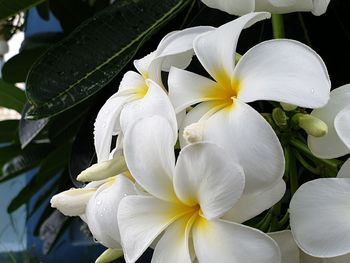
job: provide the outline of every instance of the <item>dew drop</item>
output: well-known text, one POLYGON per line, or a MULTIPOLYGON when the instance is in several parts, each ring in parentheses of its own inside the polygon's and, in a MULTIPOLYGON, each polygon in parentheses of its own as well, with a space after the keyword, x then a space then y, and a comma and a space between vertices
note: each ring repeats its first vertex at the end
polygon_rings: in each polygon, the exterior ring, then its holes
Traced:
POLYGON ((312 87, 311 92, 313 95, 315 92, 315 91, 312 87))
POLYGON ((95 238, 93 236, 93 240, 95 243, 99 243, 99 241, 95 238))
POLYGON ((125 197, 129 195, 125 193, 123 196, 125 197))

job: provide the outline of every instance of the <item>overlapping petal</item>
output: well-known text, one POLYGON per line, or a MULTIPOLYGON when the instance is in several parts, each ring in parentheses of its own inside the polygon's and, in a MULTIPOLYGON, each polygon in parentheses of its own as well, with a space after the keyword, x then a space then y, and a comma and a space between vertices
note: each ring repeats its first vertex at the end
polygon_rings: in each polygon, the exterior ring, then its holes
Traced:
POLYGON ((202 0, 203 3, 212 8, 214 8, 227 12, 231 14, 239 15, 243 15, 254 11, 255 9, 255 0, 202 0))
POLYGON ((324 178, 311 181, 302 185, 294 195, 290 204, 290 223, 293 234, 298 246, 308 254, 315 257, 335 257, 350 253, 350 237, 348 233, 350 233, 350 179, 346 178, 324 178))
MULTIPOLYGON (((210 32, 201 35, 196 38, 194 42, 194 49, 197 57, 203 66, 214 79, 222 85, 227 86, 231 86, 231 78, 234 67, 234 61, 237 43, 241 32, 243 29, 248 27, 261 20, 269 18, 271 14, 264 12, 259 13, 254 13, 248 14, 224 25, 210 32)), ((250 2, 245 0, 244 2, 250 2)))
POLYGON ((244 176, 243 169, 233 161, 227 153, 222 148, 210 143, 196 143, 185 147, 180 153, 177 161, 174 179, 174 185, 175 191, 179 199, 187 205, 192 206, 199 204, 203 215, 208 219, 218 218, 228 211, 240 197, 244 189, 244 176))
MULTIPOLYGON (((133 101, 124 106, 123 110, 120 116, 120 120, 121 130, 125 133, 128 127, 129 126, 141 119, 157 115, 161 116, 168 120, 169 123, 172 127, 174 139, 177 137, 177 126, 176 115, 173 107, 167 95, 163 89, 157 84, 151 80, 147 80, 148 89, 147 92, 143 98, 138 100, 133 101)), ((158 128, 154 127, 153 129, 158 128)))
POLYGON ((275 204, 282 199, 286 189, 286 185, 283 179, 280 179, 270 188, 262 192, 254 193, 247 193, 242 195, 241 197, 231 210, 226 213, 223 217, 223 219, 231 221, 238 223, 242 223, 258 215, 264 211, 270 208, 275 204))
POLYGON ((157 198, 149 196, 127 196, 120 202, 118 213, 118 223, 121 235, 125 258, 127 262, 135 262, 157 237, 160 234, 172 223, 179 218, 187 213, 187 207, 182 205, 163 201, 157 198))
POLYGON ((123 198, 127 195, 135 194, 134 185, 128 178, 122 175, 117 176, 101 186, 90 199, 86 207, 85 215, 88 226, 95 239, 108 248, 120 248, 120 238, 119 229, 117 223, 118 206, 122 198, 123 198))
POLYGON ((172 263, 192 263, 191 256, 189 247, 190 235, 190 231, 195 217, 191 214, 182 217, 170 225, 165 231, 155 248, 152 259, 151 263, 165 263, 163 262, 172 263))
POLYGON ((272 40, 261 43, 255 46, 242 56, 236 67, 234 73, 234 77, 239 81, 239 90, 237 98, 245 102, 250 102, 258 100, 270 100, 277 101, 308 108, 318 108, 324 106, 329 99, 329 94, 331 86, 326 67, 324 63, 317 53, 305 45, 299 42, 291 40, 272 40))
POLYGON ((251 193, 264 191, 276 183, 282 176, 284 172, 284 162, 283 151, 278 139, 272 128, 260 114, 248 105, 238 100, 234 100, 234 102, 230 109, 223 109, 214 114, 204 122, 204 130, 203 139, 213 142, 224 148, 229 154, 233 156, 237 155, 240 165, 243 167, 246 178, 245 183, 245 193, 251 193), (266 161, 267 155, 269 159, 266 161))
POLYGON ((246 226, 221 220, 217 221, 208 221, 203 218, 198 220, 193 227, 193 238, 195 251, 199 262, 204 263, 220 262, 225 263, 233 262, 246 263, 258 262, 261 263, 281 263, 281 257, 279 249, 276 243, 268 236, 262 232, 246 226))
POLYGON ((199 35, 209 31, 213 30, 213 27, 207 26, 198 26, 189 28, 179 31, 172 32, 165 36, 159 44, 156 51, 154 53, 154 58, 149 65, 149 78, 153 80, 159 84, 161 84, 161 70, 169 71, 172 66, 180 68, 186 68, 190 63, 194 54, 193 47, 193 40, 199 35))
POLYGON ((286 231, 273 232, 268 234, 278 245, 280 249, 282 258, 282 263, 312 263, 310 262, 306 262, 302 261, 300 262, 300 254, 299 249, 293 238, 292 234, 290 230, 284 230, 286 231))
POLYGON ((334 126, 337 133, 339 137, 349 150, 350 153, 350 100, 349 102, 349 106, 348 106, 338 113, 334 121, 334 126))
POLYGON ((350 178, 350 157, 342 166, 337 175, 338 178, 350 178))
POLYGON ((216 93, 220 92, 214 92, 218 89, 222 89, 220 85, 213 81, 209 79, 188 71, 183 70, 173 67, 170 71, 168 80, 169 86, 169 97, 174 106, 176 112, 183 110, 190 106, 200 102, 221 99, 221 97, 217 97, 216 93))
POLYGON ((316 117, 320 119, 326 123, 328 127, 328 133, 324 136, 319 138, 308 136, 308 145, 313 154, 320 158, 336 158, 344 155, 349 153, 349 149, 343 142, 339 137, 335 129, 334 122, 338 113, 347 107, 350 103, 350 84, 348 84, 331 91, 330 99, 326 106, 319 109, 314 110, 311 114, 316 117))
POLYGON ((172 178, 174 174, 175 162, 174 147, 177 138, 174 134, 173 129, 167 120, 158 116, 152 116, 154 117, 145 118, 135 123, 126 132, 124 140, 124 150, 126 162, 130 172, 139 184, 149 193, 161 199, 176 201, 177 199, 173 189, 172 178))

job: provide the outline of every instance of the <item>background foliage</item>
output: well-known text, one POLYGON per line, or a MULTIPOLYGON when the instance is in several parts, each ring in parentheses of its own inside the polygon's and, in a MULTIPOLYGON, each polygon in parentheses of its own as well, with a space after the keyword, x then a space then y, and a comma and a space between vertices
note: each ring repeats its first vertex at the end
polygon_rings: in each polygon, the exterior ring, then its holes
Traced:
MULTIPOLYGON (((34 233, 39 234, 39 227, 55 212, 50 207, 48 201, 53 194, 73 186, 82 186, 74 179, 81 171, 96 162, 93 143, 93 124, 99 109, 110 95, 116 92, 120 81, 125 72, 133 68, 131 61, 135 58, 140 58, 154 50, 162 37, 170 31, 197 25, 207 25, 218 26, 235 18, 219 11, 208 8, 196 0, 118 0, 111 4, 106 0, 88 1, 82 0, 0 0, 0 19, 6 22, 0 33, 8 39, 18 30, 23 30, 25 25, 16 22, 29 8, 35 8, 42 19, 47 20, 52 13, 59 21, 63 31, 59 33, 42 33, 26 38, 19 54, 7 61, 3 67, 0 82, 0 106, 13 109, 22 114, 21 120, 0 121, 0 182, 6 182, 34 170, 35 176, 20 192, 8 207, 8 213, 11 213, 30 200, 35 193, 50 182, 55 181, 37 200, 29 216, 42 206, 47 206, 34 233), (26 93, 20 90, 13 85, 26 82, 26 93)), ((334 88, 349 82, 349 71, 347 65, 350 60, 350 21, 348 17, 350 6, 348 1, 332 0, 326 14, 318 18, 309 13, 296 13, 284 15, 286 33, 286 37, 304 42, 316 50, 326 62, 334 88)), ((314 173, 324 176, 331 176, 335 174, 341 161, 328 165, 312 157, 302 145, 295 141, 284 146, 293 157, 288 161, 292 171, 300 177, 307 169, 302 163, 311 163, 315 170, 309 170, 303 180, 314 173)), ((272 38, 271 21, 265 21, 245 31, 242 36, 238 48, 241 54, 258 42, 272 38)), ((271 112, 271 104, 256 104, 262 111, 271 112)), ((54 240, 58 240, 63 231, 59 231, 54 240)), ((282 142, 285 135, 282 131, 279 135, 282 142)), ((264 230, 265 225, 261 223, 260 228, 264 230)), ((69 224, 62 224, 63 229, 69 224)), ((301 131, 301 142, 304 137, 301 131)))

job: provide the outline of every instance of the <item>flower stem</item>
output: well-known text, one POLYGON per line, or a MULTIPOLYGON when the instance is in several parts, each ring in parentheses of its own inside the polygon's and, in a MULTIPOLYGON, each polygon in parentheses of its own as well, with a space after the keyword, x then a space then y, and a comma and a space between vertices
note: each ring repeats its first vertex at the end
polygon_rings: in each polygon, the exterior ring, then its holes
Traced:
POLYGON ((320 173, 319 169, 316 168, 311 165, 297 152, 296 151, 296 156, 297 160, 301 163, 304 168, 313 174, 318 175, 320 175, 320 173))
POLYGON ((290 153, 290 157, 289 162, 290 160, 289 167, 289 178, 291 194, 294 195, 294 194, 297 190, 299 186, 298 183, 298 175, 296 163, 295 150, 291 149, 290 153))
POLYGON ((284 38, 285 36, 284 24, 283 20, 283 16, 280 14, 272 14, 272 22, 273 36, 275 39, 284 38))

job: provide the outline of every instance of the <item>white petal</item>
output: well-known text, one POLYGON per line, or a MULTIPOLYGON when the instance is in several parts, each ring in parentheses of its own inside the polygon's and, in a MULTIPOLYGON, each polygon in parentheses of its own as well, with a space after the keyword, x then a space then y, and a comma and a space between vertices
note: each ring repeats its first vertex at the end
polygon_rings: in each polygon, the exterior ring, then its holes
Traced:
POLYGON ((109 155, 111 150, 111 146, 112 136, 116 134, 120 130, 120 126, 119 122, 120 116, 123 106, 131 100, 130 96, 118 96, 118 93, 107 100, 107 101, 100 110, 95 121, 94 128, 94 138, 95 148, 97 156, 98 162, 105 161, 109 159, 109 155))
POLYGON ((159 116, 155 116, 140 120, 130 127, 125 134, 124 143, 124 152, 127 165, 131 173, 135 179, 146 191, 159 198, 165 200, 177 200, 173 188, 172 178, 174 174, 175 163, 174 146, 176 142, 176 137, 174 137, 173 130, 167 120, 159 116))
POLYGON ((86 208, 86 217, 89 228, 95 239, 97 239, 100 243, 109 248, 120 248, 120 236, 117 221, 117 217, 118 207, 121 199, 128 195, 135 193, 134 188, 134 184, 126 177, 122 175, 117 175, 114 180, 110 180, 99 188, 91 199, 90 199, 86 208))
POLYGON ((304 184, 297 190, 292 199, 290 205, 290 224, 293 235, 299 247, 305 251, 306 253, 315 257, 333 257, 342 255, 350 252, 350 179, 346 178, 329 178, 314 180, 304 184))
POLYGON ((214 29, 213 27, 205 26, 198 26, 189 28, 179 31, 172 32, 170 33, 162 39, 155 52, 155 57, 150 65, 149 72, 150 73, 149 78, 155 81, 160 84, 161 82, 161 70, 169 71, 172 66, 180 68, 186 68, 190 63, 194 54, 193 47, 193 39, 199 35, 214 29))
POLYGON ((315 0, 313 1, 314 5, 314 8, 312 12, 313 14, 318 16, 323 14, 325 13, 330 2, 330 0, 315 0))
POLYGON ((350 178, 350 157, 342 166, 338 173, 337 177, 340 178, 350 178))
POLYGON ((302 43, 289 39, 267 41, 257 45, 248 51, 239 61, 235 69, 234 76, 240 83, 238 99, 248 102, 259 100, 270 100, 292 104, 308 108, 318 108, 323 106, 327 103, 331 86, 326 67, 320 57, 311 49, 302 43))
POLYGON ((193 236, 195 252, 200 263, 210 263, 214 262, 227 263, 235 262, 240 263, 251 263, 255 262, 264 263, 281 263, 281 257, 279 249, 276 243, 268 236, 262 232, 252 228, 239 224, 222 221, 210 221, 203 219, 199 219, 193 227, 193 236))
MULTIPOLYGON (((350 105, 349 106, 348 106, 338 113, 334 121, 334 123, 335 129, 339 137, 346 146, 348 147, 350 153, 350 105)), ((350 101, 349 100, 349 105, 350 103, 350 101)))
POLYGON ((250 193, 262 191, 268 189, 278 181, 283 176, 284 170, 284 157, 282 148, 278 139, 274 131, 264 118, 254 109, 248 105, 238 100, 234 100, 233 105, 221 110, 217 112, 204 122, 205 126, 203 139, 217 144, 222 147, 232 156, 237 156, 240 165, 243 167, 246 178, 245 185, 245 193, 250 193), (268 156, 268 161, 265 160, 268 156))
POLYGON ((328 128, 328 134, 324 136, 319 138, 308 136, 308 145, 313 154, 320 158, 336 158, 344 155, 350 152, 348 148, 341 140, 338 135, 335 129, 334 125, 334 121, 338 113, 346 107, 350 105, 350 84, 348 84, 333 90, 331 93, 329 102, 325 107, 312 111, 312 115, 323 120, 327 124, 328 128))
POLYGON ((180 153, 176 165, 174 180, 174 185, 175 191, 179 199, 184 203, 190 206, 199 204, 204 216, 208 219, 218 218, 230 209, 240 197, 244 189, 244 174, 242 168, 234 162, 226 152, 222 148, 210 143, 196 143, 185 147, 180 153))
MULTIPOLYGON (((234 61, 237 43, 241 32, 243 29, 248 27, 259 21, 270 17, 270 13, 250 13, 224 25, 210 32, 201 35, 196 38, 194 42, 194 49, 197 57, 203 66, 212 77, 223 86, 231 86, 231 79, 234 67, 234 61)), ((228 0, 233 3, 237 2, 228 0)), ((248 2, 247 0, 243 2, 248 2)))
POLYGON ((242 223, 258 215, 264 211, 270 208, 275 204, 282 199, 286 189, 286 185, 282 178, 270 188, 262 192, 254 193, 247 193, 242 195, 242 196, 231 210, 223 216, 224 219, 238 223, 242 223))
POLYGON ((243 15, 254 11, 255 9, 255 0, 203 0, 201 1, 211 8, 215 8, 233 15, 243 15))
POLYGON ((163 235, 157 244, 154 251, 152 259, 152 263, 165 263, 163 262, 172 263, 192 263, 189 247, 190 231, 194 220, 194 216, 190 213, 190 214, 182 217, 170 225, 165 231, 163 235))
POLYGON ((153 197, 141 196, 128 196, 121 201, 118 212, 118 221, 122 242, 123 249, 124 247, 125 258, 127 262, 135 262, 150 245, 156 237, 172 223, 177 219, 188 213, 187 208, 177 204, 163 201, 153 197))
POLYGON ((154 115, 158 115, 166 118, 171 125, 173 130, 173 136, 176 137, 177 135, 177 124, 176 115, 173 107, 167 95, 164 91, 159 85, 152 81, 148 80, 147 83, 149 88, 146 94, 143 98, 139 99, 127 104, 124 108, 121 114, 120 121, 122 131, 125 132, 129 126, 141 119, 144 118, 150 117, 154 115))
POLYGON ((168 80, 169 90, 169 97, 171 101, 174 106, 176 113, 183 110, 190 106, 203 101, 214 100, 219 98, 214 97, 216 89, 222 89, 217 83, 209 79, 188 71, 183 70, 172 67, 170 71, 168 80))
POLYGON ((143 58, 138 60, 134 60, 134 65, 138 72, 142 75, 143 79, 145 79, 149 78, 149 67, 154 59, 155 57, 155 52, 152 52, 143 58))
MULTIPOLYGON (((280 249, 282 257, 282 263, 300 263, 300 258, 299 260, 300 255, 298 246, 297 245, 294 240, 294 239, 290 230, 286 230, 284 231, 269 233, 268 234, 278 245, 280 249)), ((308 263, 306 262, 301 262, 304 263, 308 263)))

